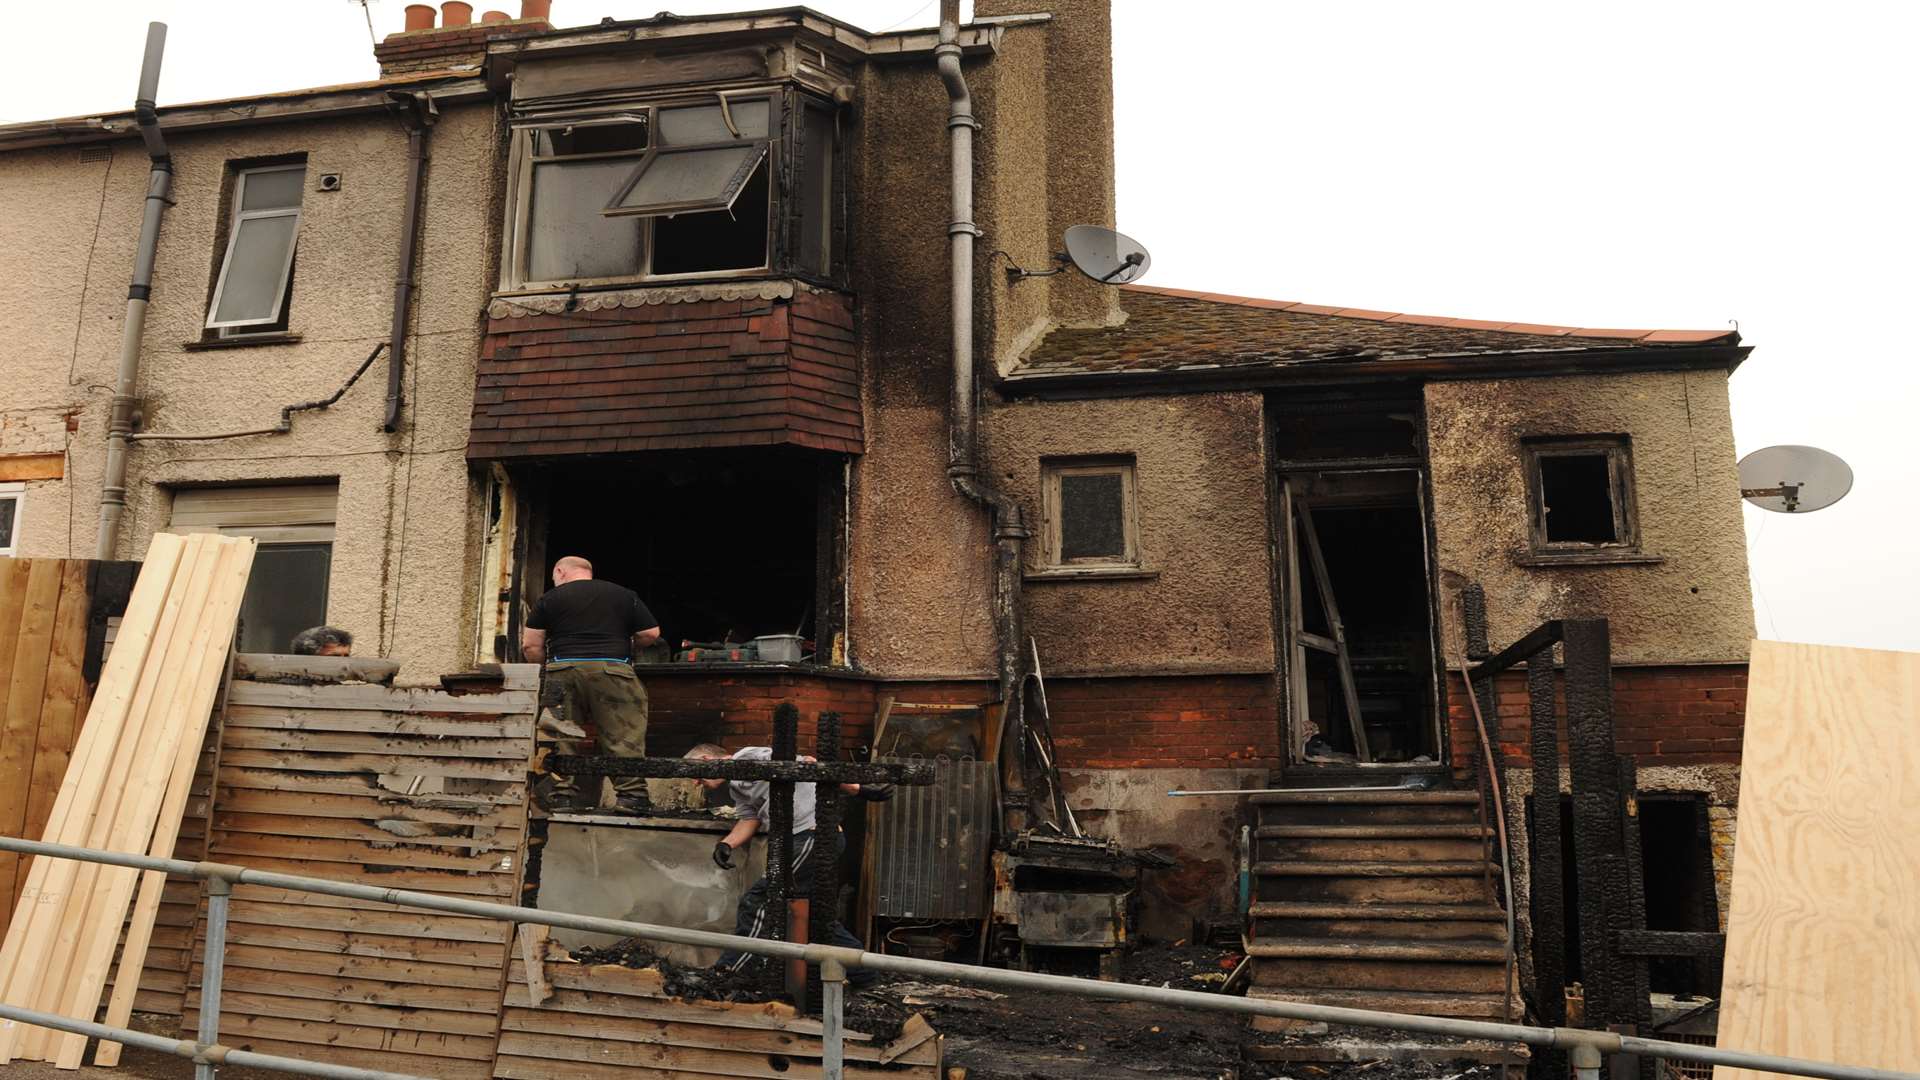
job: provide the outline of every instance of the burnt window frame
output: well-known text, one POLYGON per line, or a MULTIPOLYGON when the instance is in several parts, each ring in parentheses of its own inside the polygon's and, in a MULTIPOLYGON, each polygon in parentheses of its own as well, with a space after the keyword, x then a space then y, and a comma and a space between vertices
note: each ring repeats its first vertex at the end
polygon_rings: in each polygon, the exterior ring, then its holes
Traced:
POLYGON ((1574 436, 1533 436, 1522 439, 1528 495, 1529 538, 1532 555, 1547 558, 1600 554, 1636 554, 1641 551, 1633 473, 1631 437, 1626 434, 1594 434, 1574 436), (1607 461, 1608 484, 1615 538, 1611 541, 1559 541, 1549 540, 1542 460, 1546 458, 1603 456, 1607 461))
POLYGON ((1134 455, 1099 455, 1095 456, 1049 457, 1041 459, 1042 562, 1046 571, 1056 573, 1117 571, 1136 571, 1142 569, 1137 486, 1137 463, 1134 455), (1062 559, 1064 527, 1061 479, 1067 476, 1117 474, 1121 477, 1123 553, 1119 556, 1093 556, 1062 559))
POLYGON ((827 272, 800 266, 796 242, 803 190, 795 175, 805 110, 820 107, 830 117, 838 117, 839 105, 826 98, 785 83, 732 88, 596 95, 590 100, 573 99, 532 102, 510 115, 507 189, 497 292, 504 295, 556 293, 576 290, 775 276, 792 277, 833 285, 844 273, 843 207, 838 203, 847 163, 841 139, 833 140, 832 187, 817 212, 827 215, 832 239, 827 272), (606 207, 623 197, 641 172, 660 154, 658 113, 663 110, 724 104, 730 111, 747 102, 765 100, 769 106, 767 136, 720 141, 711 145, 764 144, 765 156, 753 173, 765 170, 768 191, 765 257, 758 267, 654 273, 656 215, 616 215, 607 218, 638 216, 642 223, 640 268, 634 273, 596 277, 539 279, 528 276, 531 250, 533 177, 538 159, 534 152, 533 131, 566 123, 594 123, 625 114, 646 116, 648 146, 623 153, 632 157, 636 167, 610 194, 606 207))

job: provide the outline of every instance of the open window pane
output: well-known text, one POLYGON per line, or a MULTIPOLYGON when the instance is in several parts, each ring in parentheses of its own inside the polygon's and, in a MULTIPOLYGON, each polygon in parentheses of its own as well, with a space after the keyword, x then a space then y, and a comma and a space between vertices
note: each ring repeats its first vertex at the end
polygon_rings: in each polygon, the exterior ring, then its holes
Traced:
POLYGON ((1614 511, 1614 494, 1609 456, 1605 453, 1542 455, 1539 460, 1545 535, 1548 543, 1578 543, 1607 544, 1619 542, 1614 511))
POLYGON ((599 211, 633 167, 630 158, 588 161, 541 163, 534 167, 530 205, 526 277, 534 281, 557 281, 629 276, 641 273, 643 246, 641 221, 607 218, 599 211))
POLYGON ((207 325, 215 327, 273 322, 278 316, 286 286, 299 219, 298 213, 286 213, 242 219, 235 228, 217 289, 217 302, 207 325))
POLYGON ((277 209, 297 209, 301 206, 305 169, 301 167, 243 173, 240 212, 277 209))
POLYGON ((705 143, 726 142, 741 139, 763 139, 768 137, 771 114, 770 102, 764 98, 729 101, 728 110, 738 134, 728 129, 721 107, 717 104, 692 107, 663 109, 659 113, 659 141, 664 146, 686 146, 705 143))
POLYGON ((766 154, 765 144, 680 150, 663 150, 643 161, 632 177, 626 190, 605 207, 606 215, 657 215, 694 211, 730 209, 766 154))
POLYGON ((307 543, 299 544, 262 544, 257 551, 240 610, 239 651, 287 653, 292 637, 300 631, 325 623, 330 569, 331 543, 307 543))
POLYGON ((1095 558, 1122 559, 1126 556, 1125 503, 1123 475, 1116 473, 1065 474, 1060 477, 1060 558, 1064 561, 1095 558))
POLYGON ((755 173, 730 210, 701 213, 688 213, 654 219, 652 271, 656 276, 757 268, 766 264, 768 257, 768 168, 763 164, 755 173))

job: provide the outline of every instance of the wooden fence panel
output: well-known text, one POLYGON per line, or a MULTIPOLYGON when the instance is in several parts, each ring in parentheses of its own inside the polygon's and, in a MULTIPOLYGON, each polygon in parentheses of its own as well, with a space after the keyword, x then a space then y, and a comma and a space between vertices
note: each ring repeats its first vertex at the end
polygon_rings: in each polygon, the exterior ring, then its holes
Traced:
MULTIPOLYGON (((522 689, 463 695, 360 683, 276 683, 270 658, 250 657, 238 667, 252 677, 231 681, 212 795, 207 857, 249 866, 365 884, 511 902, 518 892, 527 820, 527 771, 534 748, 534 694, 522 689)), ((503 923, 297 891, 239 886, 230 908, 221 1042, 289 1056, 441 1077, 491 1077, 511 927, 503 923)), ((202 904, 182 1020, 187 1032, 198 1024, 199 950, 206 931, 202 904)))

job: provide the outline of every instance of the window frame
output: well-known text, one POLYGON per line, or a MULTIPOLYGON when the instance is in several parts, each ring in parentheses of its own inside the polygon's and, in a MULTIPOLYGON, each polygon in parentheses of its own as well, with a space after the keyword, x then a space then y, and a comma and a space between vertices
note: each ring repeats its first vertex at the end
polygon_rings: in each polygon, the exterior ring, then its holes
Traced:
MULTIPOLYGON (((501 255, 498 295, 545 294, 582 289, 739 278, 763 278, 778 272, 776 234, 782 227, 786 130, 793 111, 784 85, 759 86, 663 95, 636 102, 625 97, 585 107, 576 100, 544 109, 532 106, 510 121, 506 213, 502 234, 509 246, 501 255), (625 196, 642 171, 663 151, 752 144, 765 147, 763 158, 741 187, 751 186, 754 171, 767 170, 767 227, 762 262, 755 267, 654 274, 655 222, 667 212, 613 215, 618 218, 637 217, 642 221, 641 268, 634 274, 586 278, 536 279, 529 278, 533 176, 540 158, 535 156, 532 133, 540 129, 600 122, 623 114, 646 115, 648 146, 642 150, 596 155, 571 155, 569 160, 635 158, 635 169, 605 206, 609 207, 625 196), (729 109, 749 101, 766 99, 769 108, 767 136, 663 147, 657 142, 660 110, 722 103, 729 109)), ((703 207, 673 210, 674 214, 722 212, 703 207)))
POLYGON ((1623 433, 1606 435, 1536 436, 1522 439, 1528 495, 1529 536, 1532 555, 1545 558, 1601 554, 1634 554, 1641 551, 1632 463, 1631 438, 1623 433), (1608 491, 1616 538, 1609 542, 1549 540, 1542 459, 1556 457, 1585 457, 1605 456, 1608 470, 1608 491))
POLYGON ((4 544, 0 544, 0 557, 15 557, 20 546, 24 513, 26 486, 24 482, 0 482, 0 502, 9 502, 13 504, 13 514, 9 533, 4 544))
POLYGON ((1056 573, 1116 571, 1138 571, 1143 567, 1138 524, 1137 461, 1131 454, 1046 458, 1041 459, 1042 551, 1044 569, 1056 573), (1064 511, 1061 493, 1061 479, 1070 476, 1107 475, 1120 474, 1122 495, 1121 522, 1124 551, 1120 556, 1090 556, 1063 559, 1061 554, 1064 534, 1064 511))
POLYGON ((208 305, 203 329, 216 331, 223 338, 244 336, 249 333, 281 333, 277 325, 287 312, 304 202, 306 160, 268 165, 251 166, 235 169, 225 250, 215 277, 214 287, 208 305), (235 245, 244 221, 289 216, 294 219, 292 235, 287 247, 271 312, 267 318, 240 320, 216 320, 235 253, 235 245), (246 185, 250 177, 271 172, 296 171, 302 172, 301 202, 293 206, 259 210, 243 210, 246 185))

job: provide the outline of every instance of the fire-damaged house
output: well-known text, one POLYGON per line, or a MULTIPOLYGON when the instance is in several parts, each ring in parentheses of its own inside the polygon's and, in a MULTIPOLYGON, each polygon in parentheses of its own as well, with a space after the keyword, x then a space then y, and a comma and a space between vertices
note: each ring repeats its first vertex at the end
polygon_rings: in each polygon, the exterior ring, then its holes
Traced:
MULTIPOLYGON (((131 114, 0 127, 0 273, 18 292, 0 314, 9 374, 0 397, 0 553, 83 557, 94 550, 96 507, 112 531, 100 557, 133 558, 156 531, 244 533, 262 542, 240 627, 243 652, 281 652, 294 631, 329 622, 414 676, 518 659, 520 633, 557 557, 578 554, 647 601, 669 642, 638 669, 651 701, 650 754, 767 743, 775 704, 840 714, 846 752, 935 758, 955 781, 919 825, 877 814, 849 868, 869 945, 1085 970, 1130 938, 1183 939, 1213 923, 1247 931, 1256 992, 1488 1018, 1513 1009, 1498 822, 1512 856, 1522 988, 1554 1002, 1595 953, 1575 932, 1596 887, 1575 869, 1580 814, 1582 655, 1611 680, 1604 760, 1632 759, 1627 848, 1644 867, 1643 930, 1718 932, 1734 821, 1750 610, 1727 382, 1748 349, 1733 332, 1595 329, 1416 315, 1098 282, 1056 259, 1068 227, 1116 225, 1110 13, 1104 0, 976 0, 973 21, 949 31, 866 32, 807 9, 553 26, 543 5, 471 24, 415 4, 407 30, 380 42, 378 81, 158 110, 169 180, 132 381, 115 384, 128 305, 119 292, 156 173, 131 114), (1531 731, 1553 716, 1555 664, 1565 664, 1569 765, 1531 731), (1527 638, 1530 664, 1495 664, 1476 704, 1459 673, 1527 638), (1541 984, 1527 942, 1544 896, 1560 899, 1541 984), (1554 753, 1551 788, 1533 783, 1538 754, 1554 753), (1529 894, 1531 866, 1560 879, 1529 894), (903 866, 900 850, 949 852, 903 866)), ((1654 959, 1650 990, 1717 995, 1708 960, 1654 959)))

